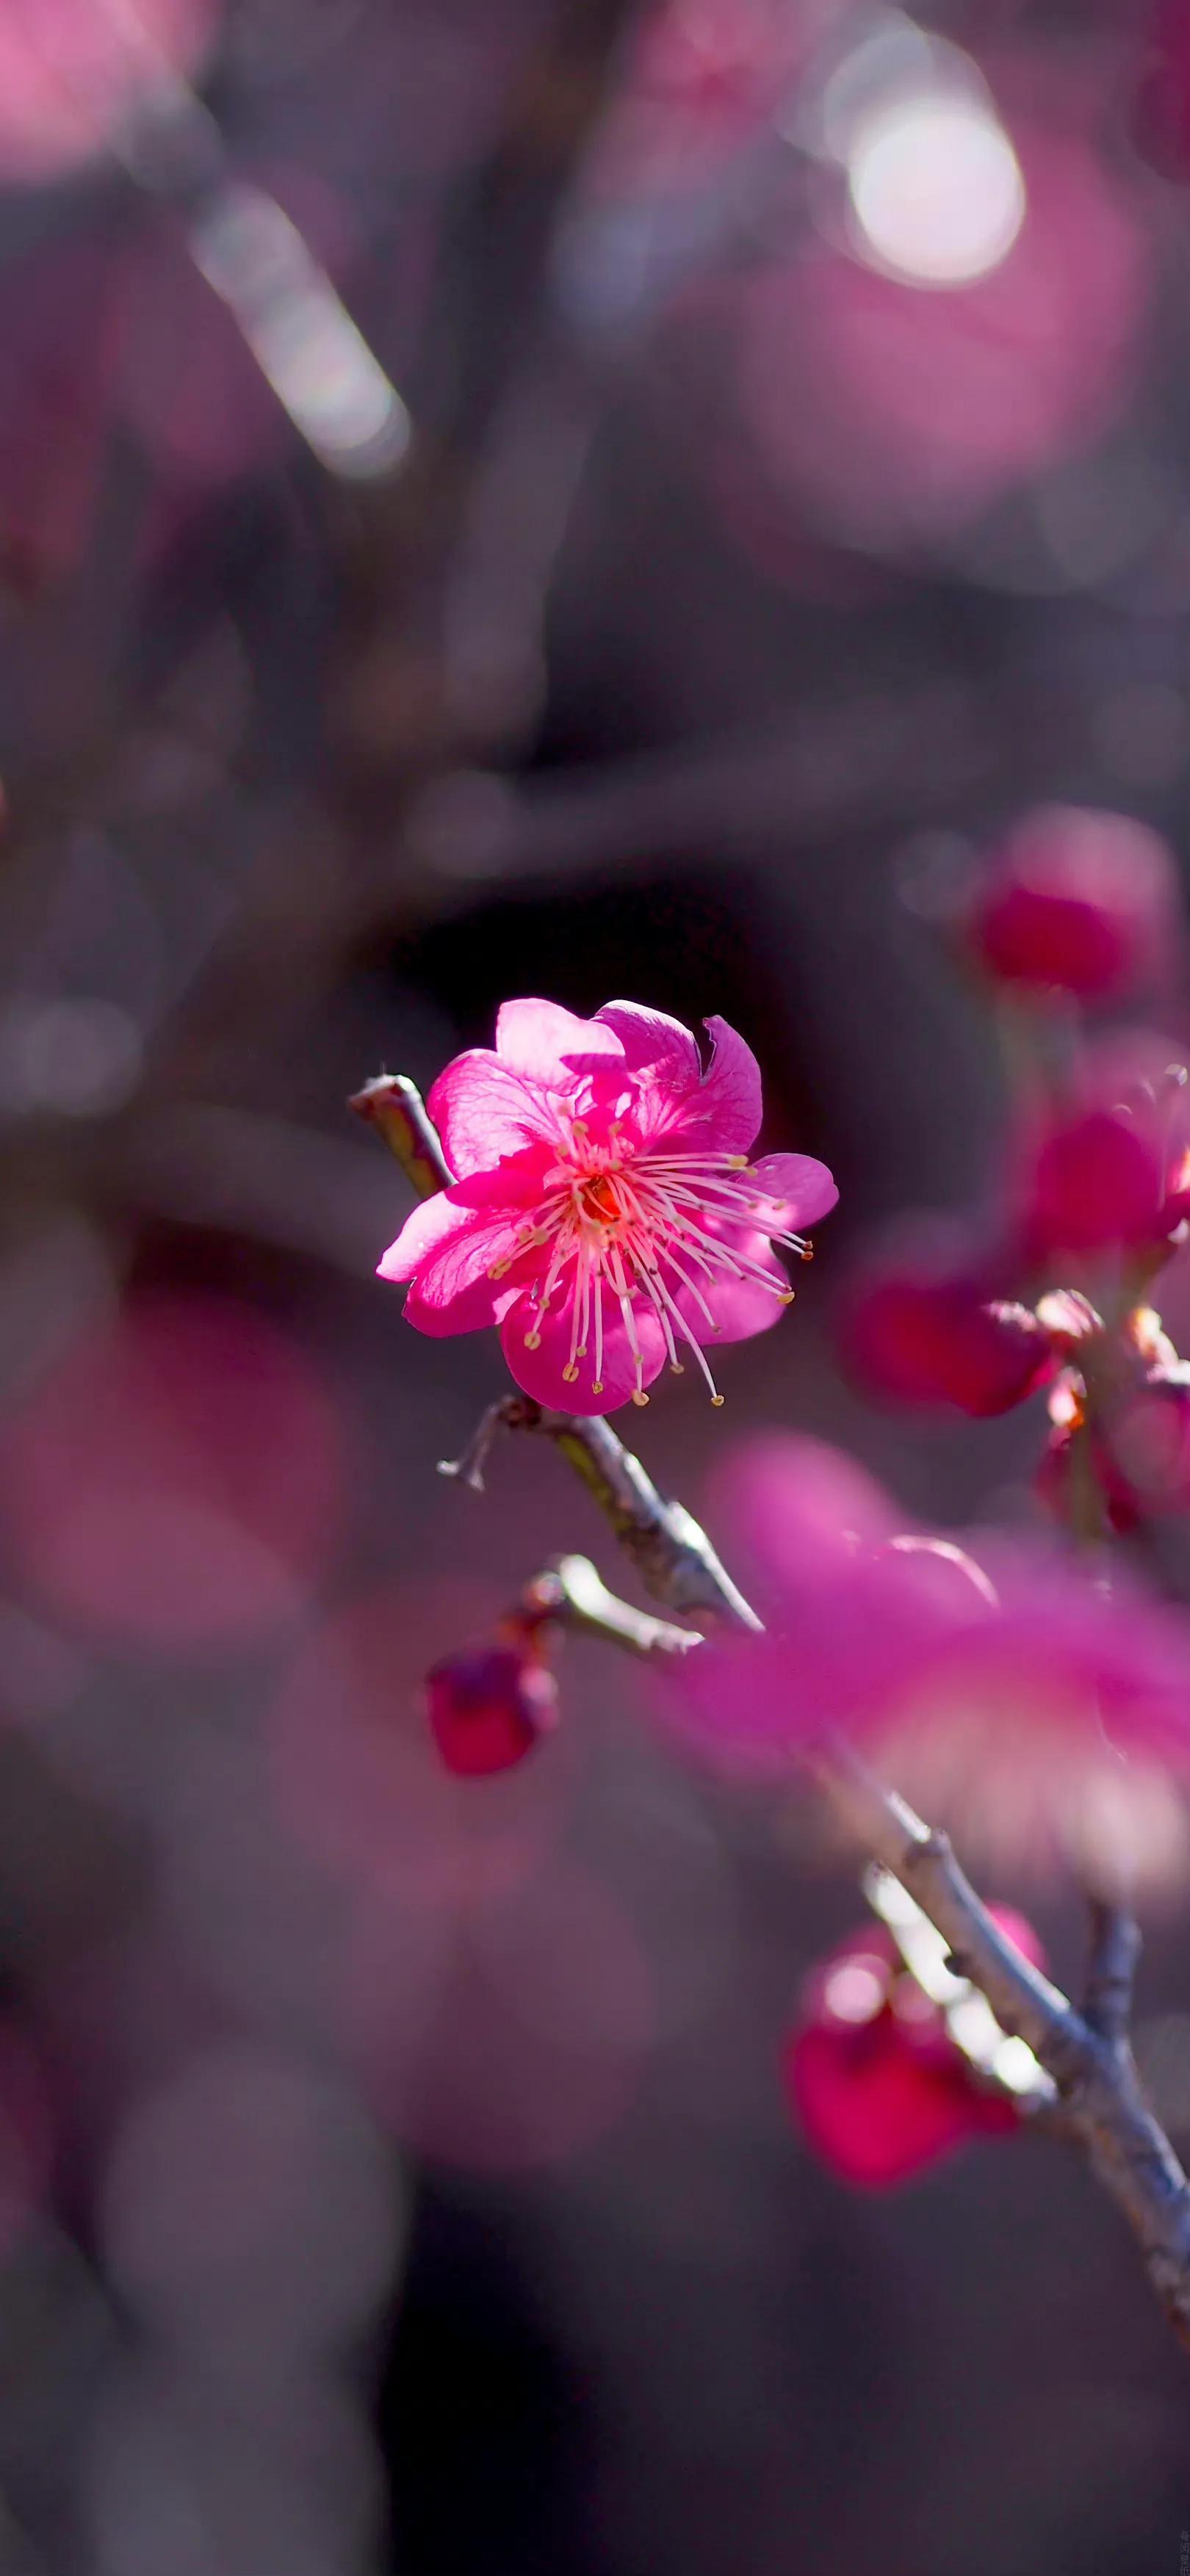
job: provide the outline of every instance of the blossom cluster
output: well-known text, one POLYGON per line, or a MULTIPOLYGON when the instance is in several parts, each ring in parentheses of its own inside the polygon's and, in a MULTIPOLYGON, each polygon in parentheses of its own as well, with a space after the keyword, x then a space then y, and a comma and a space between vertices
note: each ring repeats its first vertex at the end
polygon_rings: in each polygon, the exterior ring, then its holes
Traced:
MULTIPOLYGON (((1190 1078, 1176 1046, 1147 1033, 1098 1032, 1090 1015, 1138 991, 1162 992, 1180 942, 1173 864, 1156 836, 1125 818, 1052 807, 1026 818, 986 866, 954 925, 957 949, 1003 1013, 1022 1080, 992 1219, 915 1228, 910 1245, 869 1264, 837 1309, 846 1355, 869 1388, 900 1401, 990 1417, 1045 1392, 1050 1417, 1035 1484, 1049 1529, 950 1535, 913 1523, 850 1457, 802 1434, 766 1434, 730 1451, 716 1478, 715 1506, 762 1626, 718 1633, 670 1664, 654 1695, 663 1727, 686 1754, 735 1780, 779 1790, 849 1746, 995 1869, 1047 1877, 1060 1868, 1108 1899, 1185 1878, 1190 1853, 1190 1621, 1105 1545, 1190 1502, 1190 1377, 1150 1300, 1156 1279, 1190 1232, 1190 1078)), ((547 1001, 505 1004, 492 1050, 474 1049, 450 1063, 428 1098, 452 1179, 410 1215, 380 1272, 407 1285, 406 1319, 432 1335, 495 1326, 515 1382, 541 1404, 582 1416, 645 1400, 655 1377, 693 1362, 718 1397, 706 1350, 772 1325, 793 1296, 783 1261, 836 1202, 832 1175, 806 1155, 754 1153, 762 1116, 759 1067, 741 1036, 712 1017, 708 1064, 689 1030, 657 1011, 617 1001, 585 1021, 547 1001)), ((809 2140, 843 2177, 869 2186, 901 2179, 965 2138, 1021 2125, 1012 2090, 966 2056, 948 2016, 885 1926, 872 1926, 819 1965, 805 1987, 782 2056, 785 2087, 809 2140)), ((511 1618, 497 1643, 445 1657, 428 1679, 427 1710, 444 1763, 472 1777, 521 1763, 558 1722, 549 1622, 511 1618)), ((1040 1957, 1030 1926, 1003 1916, 1020 1949, 1040 1957)))
POLYGON ((1182 1047, 1147 1028, 1102 1031, 1081 1014, 1166 985, 1181 948, 1174 871, 1157 836, 1124 818, 1054 808, 1028 817, 987 867, 958 926, 962 949, 1005 1005, 1017 1063, 1024 1052, 1028 1071, 1015 1107, 999 1198, 991 1214, 955 1224, 926 1221, 868 1260, 839 1305, 842 1350, 861 1384, 888 1400, 991 1417, 1047 1390, 1052 1429, 1036 1482, 1039 1499, 1064 1522, 1131 1528, 1148 1514, 1190 1508, 1190 1376, 1149 1300, 1153 1283, 1185 1241, 1190 1213, 1190 1081, 1182 1047))

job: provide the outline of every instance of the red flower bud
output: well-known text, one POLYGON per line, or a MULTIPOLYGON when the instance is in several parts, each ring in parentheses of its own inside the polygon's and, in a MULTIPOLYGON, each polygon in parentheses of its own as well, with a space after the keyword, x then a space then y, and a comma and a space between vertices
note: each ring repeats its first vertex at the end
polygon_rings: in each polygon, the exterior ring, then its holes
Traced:
POLYGON ((558 1721, 558 1694, 555 1680, 538 1655, 522 1646, 479 1648, 444 1658, 427 1675, 425 1686, 427 1712, 441 1757, 449 1770, 459 1776, 475 1777, 493 1774, 516 1765, 558 1721))
POLYGON ((1177 916, 1176 875, 1166 844, 1143 824, 1122 815, 1052 805, 1027 814, 992 861, 966 917, 966 939, 982 966, 999 981, 1065 991, 1082 999, 1097 999, 1158 975, 1166 963, 1177 916))
MULTIPOLYGON (((892 1937, 881 1924, 853 1934, 811 1977, 781 2058, 788 2100, 809 2143, 830 2169, 852 2185, 878 2190, 905 2180, 976 2134, 1014 2134, 1022 2116, 1009 2096, 981 2084, 947 2030, 944 2015, 902 1965, 892 1937)), ((994 1908, 996 1918, 1033 1960, 1041 1956, 1032 1928, 1007 1909, 994 1908)))

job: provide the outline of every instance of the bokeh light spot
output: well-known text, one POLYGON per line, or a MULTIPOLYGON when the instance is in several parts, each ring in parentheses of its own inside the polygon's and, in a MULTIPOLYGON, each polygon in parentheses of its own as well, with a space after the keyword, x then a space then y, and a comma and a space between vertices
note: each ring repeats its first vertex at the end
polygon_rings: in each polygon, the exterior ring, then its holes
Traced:
POLYGON ((975 101, 926 94, 895 101, 865 119, 852 141, 848 159, 849 193, 861 254, 917 285, 958 286, 989 274, 1006 256, 1021 229, 1026 205, 1023 177, 1012 144, 994 116, 975 101))

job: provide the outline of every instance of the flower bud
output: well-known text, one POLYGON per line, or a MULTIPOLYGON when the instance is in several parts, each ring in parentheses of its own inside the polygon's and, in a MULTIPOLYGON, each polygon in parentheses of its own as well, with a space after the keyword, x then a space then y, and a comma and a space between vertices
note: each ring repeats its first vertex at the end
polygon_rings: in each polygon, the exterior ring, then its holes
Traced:
POLYGON ((427 1713, 444 1765, 457 1776, 476 1777, 497 1773, 518 1764, 558 1722, 558 1685, 537 1652, 524 1645, 478 1648, 449 1656, 430 1669, 425 1685, 427 1713))
MULTIPOLYGON (((840 2178, 860 2188, 881 2189, 903 2182, 976 2134, 1010 2135, 1020 2129, 1022 2115, 1007 2094, 981 2083, 947 2029, 944 2014, 903 1965, 895 1943, 883 1925, 856 1932, 811 1977, 782 2052, 783 2079, 790 2106, 812 2149, 840 2178)), ((1004 1909, 992 1909, 1000 1923, 1035 1961, 1040 1953, 1030 1926, 1004 1909)))
POLYGON ((1177 918, 1176 876, 1166 844, 1143 824, 1123 815, 1055 805, 1037 809, 1023 818, 991 863, 966 917, 966 941, 985 970, 1000 982, 1063 991, 1084 1000, 1096 1000, 1158 976, 1166 964, 1177 918))

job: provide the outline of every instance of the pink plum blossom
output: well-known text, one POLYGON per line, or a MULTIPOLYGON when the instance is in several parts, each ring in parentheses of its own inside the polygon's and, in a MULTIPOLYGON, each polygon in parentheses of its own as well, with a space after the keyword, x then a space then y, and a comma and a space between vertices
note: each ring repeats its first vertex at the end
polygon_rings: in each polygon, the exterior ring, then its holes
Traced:
POLYGON ((495 1050, 469 1050, 444 1069, 427 1101, 455 1180, 415 1210, 379 1265, 380 1276, 409 1284, 404 1313, 421 1331, 438 1336, 497 1324, 511 1375, 535 1399, 575 1414, 600 1414, 644 1394, 666 1362, 678 1374, 690 1352, 720 1402, 702 1345, 744 1339, 774 1324, 793 1293, 772 1244, 806 1250, 799 1230, 829 1212, 838 1194, 822 1163, 793 1153, 748 1159, 761 1122, 760 1069, 745 1042, 717 1016, 705 1022, 715 1049, 705 1072, 693 1034, 667 1015, 628 1002, 611 1002, 588 1021, 540 998, 507 1002, 498 1014, 495 1050))
POLYGON ((729 1528, 751 1563, 754 1594, 770 1625, 763 1637, 718 1638, 685 1660, 664 1695, 670 1721, 692 1752, 730 1774, 779 1783, 837 1731, 852 1739, 908 1794, 1003 1865, 1050 1867, 1060 1853, 1112 1888, 1126 1877, 1166 1878, 1185 1866, 1185 1838, 1177 1787, 1190 1787, 1190 1621, 1114 1575, 1111 1587, 1065 1555, 990 1532, 965 1545, 906 1527, 889 1499, 850 1461, 806 1437, 771 1435, 737 1449, 718 1481, 729 1528))

